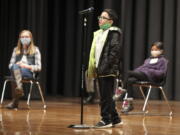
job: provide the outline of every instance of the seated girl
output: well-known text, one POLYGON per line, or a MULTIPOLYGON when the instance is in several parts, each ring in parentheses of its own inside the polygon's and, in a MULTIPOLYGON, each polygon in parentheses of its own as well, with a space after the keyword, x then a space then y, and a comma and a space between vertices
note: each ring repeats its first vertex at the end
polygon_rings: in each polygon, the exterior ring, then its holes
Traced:
MULTIPOLYGON (((119 97, 121 96, 123 92, 119 92, 122 91, 126 91, 124 90, 125 88, 127 91, 131 88, 128 87, 135 82, 138 81, 148 81, 156 83, 158 83, 162 82, 163 79, 167 72, 167 70, 168 60, 163 56, 164 48, 162 42, 156 42, 152 44, 151 49, 151 56, 144 61, 144 64, 143 64, 137 68, 132 71, 128 71, 127 76, 127 77, 124 82, 124 88, 123 90, 119 89, 120 91, 115 93, 116 97, 118 97, 117 94, 119 93, 120 96, 119 97)), ((123 105, 122 112, 127 112, 132 110, 133 108, 132 102, 132 98, 124 98, 125 101, 123 105)), ((113 99, 118 99, 116 98, 115 98, 113 99)))

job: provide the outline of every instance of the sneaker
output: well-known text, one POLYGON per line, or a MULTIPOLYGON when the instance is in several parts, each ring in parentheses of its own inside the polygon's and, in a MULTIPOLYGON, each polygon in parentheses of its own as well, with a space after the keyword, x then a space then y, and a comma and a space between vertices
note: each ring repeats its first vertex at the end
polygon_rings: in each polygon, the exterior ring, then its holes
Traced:
POLYGON ((114 127, 123 125, 123 122, 119 119, 117 119, 112 122, 113 126, 114 127))
POLYGON ((118 87, 115 91, 115 93, 113 97, 113 100, 116 101, 126 92, 126 89, 121 88, 123 87, 118 87))
POLYGON ((95 126, 95 128, 109 128, 113 126, 112 123, 106 123, 103 121, 98 122, 95 126))
POLYGON ((89 96, 85 99, 83 101, 84 104, 93 104, 94 102, 95 97, 95 93, 93 92, 89 92, 89 96))
POLYGON ((133 110, 134 109, 132 101, 133 101, 133 98, 128 98, 124 99, 124 102, 123 103, 121 112, 124 113, 128 113, 128 112, 133 110))
POLYGON ((120 122, 116 122, 114 123, 113 121, 113 127, 122 126, 123 125, 123 121, 118 121, 120 122))

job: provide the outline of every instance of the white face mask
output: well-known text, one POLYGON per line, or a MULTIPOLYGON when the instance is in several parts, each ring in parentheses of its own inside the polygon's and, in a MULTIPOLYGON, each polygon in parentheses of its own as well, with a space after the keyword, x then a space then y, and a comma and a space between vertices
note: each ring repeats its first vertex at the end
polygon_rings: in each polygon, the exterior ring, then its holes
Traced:
POLYGON ((31 38, 20 38, 21 43, 24 45, 29 45, 31 41, 31 38))
POLYGON ((162 54, 162 51, 151 51, 151 55, 154 57, 156 57, 162 54))

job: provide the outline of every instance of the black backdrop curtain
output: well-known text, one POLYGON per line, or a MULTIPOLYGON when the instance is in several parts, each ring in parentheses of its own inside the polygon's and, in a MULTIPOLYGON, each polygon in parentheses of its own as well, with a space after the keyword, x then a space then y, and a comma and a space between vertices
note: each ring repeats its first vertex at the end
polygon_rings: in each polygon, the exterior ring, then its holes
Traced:
MULTIPOLYGON (((180 2, 177 0, 114 0, 91 0, 87 1, 81 0, 68 0, 64 1, 56 0, 1 0, 0 4, 0 76, 1 83, 0 88, 2 92, 2 86, 3 76, 9 74, 8 65, 13 48, 16 44, 19 32, 24 29, 28 29, 32 31, 36 45, 39 46, 42 56, 42 62, 43 68, 41 74, 41 83, 44 89, 44 93, 49 96, 55 96, 57 95, 73 97, 80 95, 81 70, 83 29, 82 28, 82 16, 78 15, 78 11, 85 9, 93 5, 95 9, 93 13, 88 15, 88 31, 87 42, 85 46, 85 59, 88 61, 89 50, 91 45, 93 31, 98 30, 97 17, 104 8, 114 8, 118 14, 120 19, 119 26, 123 30, 124 36, 124 69, 125 77, 127 70, 133 69, 141 64, 147 56, 148 58, 150 45, 155 41, 163 41, 165 46, 165 54, 169 61, 169 67, 166 87, 166 91, 170 99, 175 100, 180 100, 180 83, 177 82, 180 80, 180 59, 179 55, 180 47, 179 48, 180 40, 179 36, 180 28, 179 24, 180 22, 180 2)), ((152 98, 160 98, 159 92, 153 92, 152 98)), ((136 96, 136 92, 131 92, 132 95, 136 96)))

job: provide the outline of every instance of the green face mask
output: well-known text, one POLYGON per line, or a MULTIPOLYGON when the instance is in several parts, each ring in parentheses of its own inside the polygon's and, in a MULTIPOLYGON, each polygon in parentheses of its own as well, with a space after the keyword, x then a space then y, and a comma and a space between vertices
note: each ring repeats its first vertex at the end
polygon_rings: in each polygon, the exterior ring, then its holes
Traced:
POLYGON ((105 30, 111 27, 112 24, 108 23, 106 23, 104 24, 98 27, 100 27, 100 29, 105 30))

